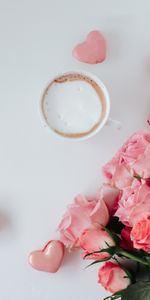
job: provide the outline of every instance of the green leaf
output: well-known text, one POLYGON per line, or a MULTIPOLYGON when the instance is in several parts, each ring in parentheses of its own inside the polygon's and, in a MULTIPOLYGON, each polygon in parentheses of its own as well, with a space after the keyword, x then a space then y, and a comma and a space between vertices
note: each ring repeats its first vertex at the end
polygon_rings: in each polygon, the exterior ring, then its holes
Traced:
POLYGON ((105 230, 115 243, 116 244, 118 244, 120 240, 119 236, 111 231, 111 230, 104 226, 101 227, 105 230))
POLYGON ((122 230, 125 226, 126 225, 124 225, 120 222, 118 217, 112 217, 110 220, 110 221, 107 226, 108 229, 117 234, 120 234, 122 230))
MULTIPOLYGON (((121 295, 123 291, 119 291, 121 292, 116 293, 113 295, 107 297, 103 300, 112 300, 121 299, 121 295)), ((128 300, 130 300, 129 298, 128 300)))
POLYGON ((99 251, 96 251, 89 253, 84 256, 84 260, 87 256, 88 257, 94 254, 101 253, 101 250, 97 250, 99 251))
POLYGON ((85 269, 89 267, 98 263, 106 262, 107 261, 111 259, 111 257, 109 257, 101 260, 97 260, 93 262, 87 266, 86 265, 85 269))
POLYGON ((116 296, 118 295, 114 296, 110 296, 104 299, 105 300, 117 300, 117 299, 121 300, 120 295, 116 296))
POLYGON ((102 252, 106 253, 104 252, 111 254, 109 255, 114 255, 116 251, 116 247, 109 247, 107 248, 102 249, 101 248, 100 253, 104 253, 102 252))
MULTIPOLYGON (((112 296, 118 296, 120 292, 120 294, 121 300, 150 300, 150 282, 138 282, 136 283, 131 285, 126 289, 115 294, 112 296)), ((111 298, 114 299, 116 298, 111 298)))
MULTIPOLYGON (((94 254, 101 253, 105 252, 110 254, 111 256, 115 253, 116 247, 109 247, 107 248, 106 248, 96 251, 89 253, 84 256, 84 259, 89 256, 93 255, 94 254)), ((110 260, 110 257, 109 258, 110 260)))

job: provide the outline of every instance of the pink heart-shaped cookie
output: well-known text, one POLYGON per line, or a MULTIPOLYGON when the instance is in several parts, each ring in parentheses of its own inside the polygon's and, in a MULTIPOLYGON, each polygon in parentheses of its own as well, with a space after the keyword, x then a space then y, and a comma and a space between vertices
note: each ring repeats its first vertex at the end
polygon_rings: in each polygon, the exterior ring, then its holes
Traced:
POLYGON ((50 240, 42 250, 38 250, 33 252, 29 255, 29 264, 35 269, 41 271, 53 273, 57 272, 61 265, 63 259, 64 253, 64 247, 63 243, 58 240, 52 240, 51 242, 50 240))
POLYGON ((106 57, 106 42, 104 37, 102 33, 98 31, 91 31, 87 36, 86 40, 82 43, 77 45, 73 50, 73 56, 78 60, 85 63, 94 64, 100 63, 104 61, 106 57))

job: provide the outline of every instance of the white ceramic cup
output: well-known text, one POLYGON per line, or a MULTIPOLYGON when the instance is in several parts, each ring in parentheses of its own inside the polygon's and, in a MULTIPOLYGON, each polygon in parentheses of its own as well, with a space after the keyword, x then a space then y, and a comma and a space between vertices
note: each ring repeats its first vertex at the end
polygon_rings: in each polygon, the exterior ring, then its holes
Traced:
MULTIPOLYGON (((40 113, 43 125, 52 133, 53 133, 59 137, 66 139, 73 140, 84 140, 88 139, 98 133, 104 127, 108 120, 110 112, 110 99, 109 94, 107 89, 101 80, 95 75, 90 73, 91 72, 82 71, 78 70, 80 71, 70 71, 63 73, 59 74, 53 78, 52 79, 46 87, 43 92, 42 96, 40 100, 40 113), (48 92, 51 88, 53 82, 61 77, 67 75, 79 75, 84 76, 88 78, 97 84, 102 92, 104 97, 103 96, 105 103, 105 113, 102 119, 95 127, 95 128, 88 132, 74 136, 68 136, 67 134, 63 134, 56 131, 49 123, 46 117, 46 114, 43 107, 44 106, 43 104, 48 93, 48 92)), ((109 125, 113 125, 117 128, 119 123, 120 122, 109 119, 109 125)))

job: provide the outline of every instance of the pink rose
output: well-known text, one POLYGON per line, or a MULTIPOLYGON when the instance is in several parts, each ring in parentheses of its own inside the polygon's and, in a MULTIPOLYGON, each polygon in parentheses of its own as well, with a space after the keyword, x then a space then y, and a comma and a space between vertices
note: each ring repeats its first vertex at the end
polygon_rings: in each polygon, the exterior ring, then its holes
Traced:
POLYGON ((88 199, 82 195, 78 195, 80 196, 77 196, 72 204, 68 206, 68 208, 66 212, 63 216, 61 221, 58 227, 58 229, 60 233, 60 239, 65 245, 65 246, 70 248, 77 247, 79 246, 78 242, 81 234, 85 229, 93 227, 98 227, 101 225, 105 226, 108 223, 109 219, 109 215, 108 210, 105 203, 104 203, 103 199, 88 199))
POLYGON ((99 189, 98 193, 98 197, 104 201, 109 211, 110 215, 113 215, 117 209, 118 207, 118 203, 120 195, 120 190, 118 190, 118 189, 107 184, 103 184, 101 188, 99 189))
POLYGON ((120 221, 124 224, 130 227, 134 227, 133 226, 137 221, 139 219, 146 213, 150 212, 150 188, 146 183, 142 184, 142 183, 135 179, 130 187, 124 188, 122 196, 118 203, 118 208, 115 214, 115 215, 119 217, 120 221))
POLYGON ((133 167, 134 172, 139 175, 143 178, 149 178, 150 176, 150 158, 149 160, 150 154, 150 143, 149 143, 144 153, 140 155, 134 164, 133 167))
POLYGON ((132 230, 131 233, 131 238, 133 241, 134 248, 139 249, 137 250, 141 249, 145 251, 150 253, 150 214, 147 214, 134 225, 132 230))
POLYGON ((112 293, 122 290, 128 287, 131 283, 131 282, 124 270, 120 268, 120 266, 114 263, 110 262, 106 262, 99 270, 98 275, 98 283, 99 283, 107 290, 112 293))
POLYGON ((125 187, 130 186, 133 180, 133 176, 131 175, 129 171, 126 167, 125 164, 121 165, 121 163, 119 163, 118 159, 114 158, 111 161, 106 164, 103 168, 103 172, 106 182, 107 183, 118 188, 119 189, 121 189, 125 187))
MULTIPOLYGON (((111 237, 110 236, 104 229, 100 228, 93 228, 91 229, 87 229, 83 231, 80 237, 79 243, 81 248, 85 250, 84 255, 84 256, 90 253, 104 249, 108 248, 110 246, 115 246, 115 244, 111 237)), ((86 259, 102 260, 110 256, 111 255, 106 252, 101 252, 103 253, 96 253, 86 257, 88 258, 86 259)))
POLYGON ((117 153, 111 161, 110 161, 104 166, 103 171, 106 182, 121 189, 125 187, 130 186, 133 180, 133 175, 136 174, 140 175, 141 177, 146 178, 150 177, 150 158, 149 160, 150 154, 150 134, 142 132, 137 132, 137 133, 130 137, 117 153))
POLYGON ((122 229, 121 233, 121 237, 122 239, 120 243, 120 247, 121 247, 127 250, 133 250, 133 242, 131 240, 131 236, 130 236, 132 228, 130 227, 126 227, 122 229))

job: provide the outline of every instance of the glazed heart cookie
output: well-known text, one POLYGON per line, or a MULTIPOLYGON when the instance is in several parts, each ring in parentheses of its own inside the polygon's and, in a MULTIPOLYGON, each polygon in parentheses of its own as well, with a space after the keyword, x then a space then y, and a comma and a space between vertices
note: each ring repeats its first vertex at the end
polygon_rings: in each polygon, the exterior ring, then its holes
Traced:
POLYGON ((41 271, 53 273, 57 272, 62 262, 64 254, 64 247, 63 243, 58 240, 50 240, 42 250, 38 250, 33 252, 29 255, 29 264, 35 269, 41 271))
POLYGON ((79 44, 74 48, 72 53, 75 58, 80 61, 85 63, 94 64, 100 63, 104 61, 106 57, 106 41, 102 33, 98 31, 91 31, 87 36, 86 40, 83 42, 79 44))

